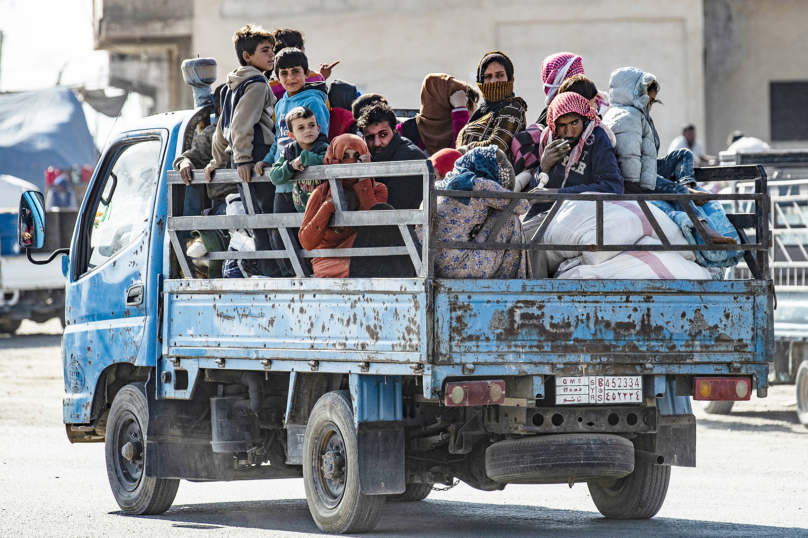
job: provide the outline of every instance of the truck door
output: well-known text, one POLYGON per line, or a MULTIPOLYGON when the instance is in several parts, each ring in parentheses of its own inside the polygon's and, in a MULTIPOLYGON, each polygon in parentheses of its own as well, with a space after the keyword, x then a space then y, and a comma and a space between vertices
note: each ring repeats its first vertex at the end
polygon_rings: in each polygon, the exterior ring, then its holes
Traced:
MULTIPOLYGON (((147 365, 151 362, 142 345, 147 327, 155 327, 156 323, 147 323, 147 317, 158 314, 146 309, 147 284, 156 285, 157 278, 149 278, 149 258, 153 211, 168 135, 166 130, 125 134, 110 146, 85 199, 74 238, 66 294, 66 328, 63 340, 63 359, 65 370, 66 397, 64 401, 64 418, 66 423, 89 423, 95 384, 103 370, 113 363, 126 362, 136 366, 147 365)), ((156 261, 151 270, 159 270, 160 262, 156 261)))

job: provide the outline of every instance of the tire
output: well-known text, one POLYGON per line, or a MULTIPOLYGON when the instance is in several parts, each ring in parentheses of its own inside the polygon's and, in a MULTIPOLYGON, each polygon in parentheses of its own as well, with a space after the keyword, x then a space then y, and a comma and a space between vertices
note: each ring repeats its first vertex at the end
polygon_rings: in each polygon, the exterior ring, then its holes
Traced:
POLYGON ((635 462, 634 472, 621 479, 603 482, 592 482, 588 483, 590 494, 597 508, 604 517, 615 519, 647 519, 656 515, 665 500, 670 478, 671 467, 658 465, 648 462, 635 462))
POLYGON ((528 437, 522 439, 502 441, 489 446, 485 454, 485 464, 488 477, 500 483, 517 483, 530 484, 553 483, 586 482, 595 480, 623 478, 634 470, 634 447, 631 442, 620 436, 604 434, 560 434, 528 437))
POLYGON ((704 411, 709 414, 727 415, 730 414, 734 403, 734 401, 709 401, 704 407, 704 411))
POLYGON ((401 494, 391 495, 387 496, 387 502, 418 502, 422 501, 428 497, 432 490, 434 484, 412 483, 406 485, 406 491, 401 494))
POLYGON ((795 382, 796 388, 797 410, 798 418, 802 424, 808 427, 808 361, 803 361, 799 366, 795 382))
POLYGON ((368 532, 374 528, 380 516, 386 497, 363 495, 360 491, 359 476, 358 445, 351 400, 348 391, 334 391, 326 394, 318 400, 311 412, 305 434, 303 450, 303 476, 308 505, 314 521, 322 531, 335 534, 368 532))
POLYGON ((148 410, 145 383, 134 383, 125 386, 118 392, 113 401, 106 424, 105 450, 107 474, 113 494, 119 506, 125 513, 133 515, 151 515, 162 514, 171 507, 178 489, 179 480, 147 477, 143 468, 145 460, 143 433, 148 423, 148 410), (128 459, 122 454, 127 444, 133 450, 128 459))
POLYGON ((2 319, 0 322, 0 333, 9 334, 14 334, 19 327, 21 326, 22 320, 12 319, 2 319))

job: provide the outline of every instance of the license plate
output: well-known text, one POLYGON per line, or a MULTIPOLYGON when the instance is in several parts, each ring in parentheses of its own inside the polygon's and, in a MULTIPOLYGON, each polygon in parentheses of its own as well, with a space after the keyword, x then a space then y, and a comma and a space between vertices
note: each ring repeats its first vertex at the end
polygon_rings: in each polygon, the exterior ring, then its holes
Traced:
POLYGON ((631 403, 640 403, 642 399, 642 376, 557 376, 555 381, 556 395, 556 405, 567 405, 586 404, 607 405, 631 403))

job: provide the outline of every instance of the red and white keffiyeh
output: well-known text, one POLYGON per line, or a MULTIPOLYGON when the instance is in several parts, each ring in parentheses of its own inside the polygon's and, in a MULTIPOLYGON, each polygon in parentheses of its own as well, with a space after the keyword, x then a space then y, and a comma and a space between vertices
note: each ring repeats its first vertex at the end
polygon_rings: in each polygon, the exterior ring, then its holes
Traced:
POLYGON ((581 57, 572 53, 566 52, 549 55, 542 63, 541 72, 544 85, 544 91, 546 95, 546 104, 549 105, 557 94, 558 89, 565 80, 570 77, 581 74, 585 74, 581 57))
POLYGON ((560 187, 564 187, 568 177, 570 169, 581 157, 585 143, 592 135, 596 127, 603 129, 614 147, 616 141, 615 136, 608 127, 602 124, 595 110, 590 106, 590 102, 584 97, 574 92, 565 92, 556 96, 548 108, 547 120, 548 126, 542 133, 539 145, 539 160, 548 144, 556 138, 556 119, 570 113, 576 113, 589 120, 588 124, 578 141, 577 145, 570 151, 568 161, 565 167, 564 179, 560 187))

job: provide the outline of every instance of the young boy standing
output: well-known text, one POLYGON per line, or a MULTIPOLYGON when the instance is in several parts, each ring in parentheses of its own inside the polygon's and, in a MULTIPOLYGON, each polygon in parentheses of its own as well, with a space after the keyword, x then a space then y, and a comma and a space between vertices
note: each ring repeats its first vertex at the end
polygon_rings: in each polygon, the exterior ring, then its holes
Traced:
MULTIPOLYGON (((212 160, 205 169, 206 181, 211 181, 214 170, 228 166, 238 169, 238 174, 243 183, 249 183, 253 165, 265 155, 275 142, 275 125, 272 119, 272 113, 276 100, 263 73, 275 66, 273 49, 275 41, 271 33, 258 26, 248 24, 235 32, 233 39, 240 67, 228 74, 221 104, 223 109, 212 140, 212 160)), ((273 213, 275 186, 267 182, 249 186, 254 202, 255 212, 273 213)), ((265 230, 254 230, 256 250, 271 250, 269 236, 265 230)), ((278 264, 271 260, 262 260, 260 265, 265 276, 279 276, 278 264)))

